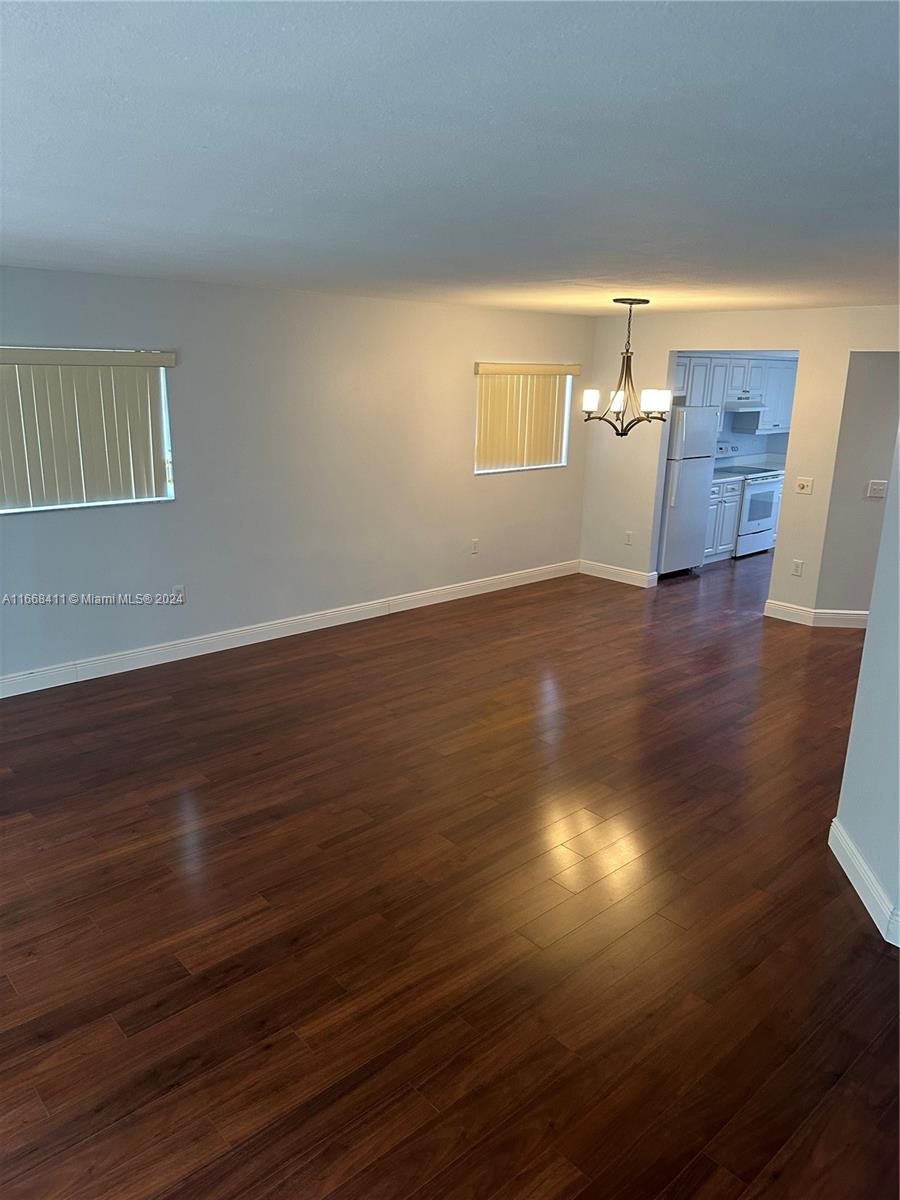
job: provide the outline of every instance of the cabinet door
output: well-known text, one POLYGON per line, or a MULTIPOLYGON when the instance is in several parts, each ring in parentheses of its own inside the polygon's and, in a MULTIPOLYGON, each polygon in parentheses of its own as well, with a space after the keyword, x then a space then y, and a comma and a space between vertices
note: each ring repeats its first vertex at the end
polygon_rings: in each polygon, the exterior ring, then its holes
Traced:
POLYGON ((722 501, 718 499, 710 499, 706 527, 704 555, 711 555, 716 552, 719 539, 720 519, 722 508, 722 501))
POLYGON ((740 497, 735 495, 727 495, 720 502, 720 515, 717 527, 717 539, 716 546, 718 554, 733 550, 736 543, 740 506, 740 497))
POLYGON ((690 357, 687 380, 687 406, 701 406, 705 405, 708 390, 711 362, 708 358, 690 357))
POLYGON ((709 378, 709 386, 707 391, 706 402, 708 406, 716 408, 719 415, 717 428, 720 433, 724 425, 724 404, 728 380, 729 363, 727 359, 712 359, 709 378))
POLYGON ((740 396, 748 389, 749 369, 749 359, 730 359, 729 363, 728 372, 727 395, 732 399, 740 396))
POLYGON ((748 361, 747 380, 746 387, 751 395, 763 395, 765 391, 767 368, 767 364, 765 360, 759 360, 753 359, 748 361))
POLYGON ((768 362, 766 375, 765 408, 760 417, 758 432, 779 433, 786 432, 790 429, 796 373, 796 363, 788 361, 773 361, 768 362))
POLYGON ((676 372, 674 386, 673 390, 675 394, 680 395, 686 394, 687 390, 689 361, 686 357, 678 357, 676 361, 676 372))

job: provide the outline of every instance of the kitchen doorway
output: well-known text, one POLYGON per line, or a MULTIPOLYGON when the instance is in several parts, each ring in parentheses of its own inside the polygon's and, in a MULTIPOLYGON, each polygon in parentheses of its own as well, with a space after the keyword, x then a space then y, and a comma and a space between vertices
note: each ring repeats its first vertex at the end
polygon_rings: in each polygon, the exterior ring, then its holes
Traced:
POLYGON ((659 528, 657 571, 661 578, 730 560, 738 564, 754 555, 771 554, 776 541, 799 355, 790 351, 690 351, 678 351, 674 356, 673 405, 668 431, 659 528))

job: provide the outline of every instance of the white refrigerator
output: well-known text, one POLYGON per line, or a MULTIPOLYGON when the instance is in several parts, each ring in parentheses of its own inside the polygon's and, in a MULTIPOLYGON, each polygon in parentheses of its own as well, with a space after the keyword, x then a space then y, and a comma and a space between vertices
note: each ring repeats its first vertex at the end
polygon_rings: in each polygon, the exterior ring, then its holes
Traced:
POLYGON ((663 574, 702 565, 704 558, 706 522, 713 476, 718 428, 718 410, 712 407, 690 406, 674 406, 671 411, 658 559, 658 573, 663 574))

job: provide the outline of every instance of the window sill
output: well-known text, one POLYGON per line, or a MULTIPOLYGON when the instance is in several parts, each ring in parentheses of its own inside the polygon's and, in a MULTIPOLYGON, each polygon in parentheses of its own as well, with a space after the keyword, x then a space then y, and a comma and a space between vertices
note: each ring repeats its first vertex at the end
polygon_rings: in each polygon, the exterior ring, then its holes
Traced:
POLYGON ((567 467, 567 462, 558 463, 544 464, 532 466, 483 469, 474 469, 474 475, 478 476, 528 472, 561 469, 567 467))
POLYGON ((172 502, 177 498, 173 495, 169 496, 102 501, 46 505, 18 508, 0 509, 0 516, 44 512, 77 511, 87 509, 103 508, 172 502))

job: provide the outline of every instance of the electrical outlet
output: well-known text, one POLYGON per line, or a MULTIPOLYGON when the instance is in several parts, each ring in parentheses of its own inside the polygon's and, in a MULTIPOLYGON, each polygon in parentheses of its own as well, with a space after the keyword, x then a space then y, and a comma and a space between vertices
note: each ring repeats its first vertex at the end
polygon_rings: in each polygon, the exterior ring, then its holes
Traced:
POLYGON ((813 477, 797 477, 795 483, 795 492, 801 494, 812 494, 814 481, 813 477))
POLYGON ((471 538, 471 554, 476 556, 479 552, 479 538, 471 538))
POLYGON ((632 531, 625 531, 624 537, 624 541, 626 545, 632 545, 632 531))
POLYGON ((867 498, 877 498, 882 499, 886 497, 888 485, 888 481, 884 480, 870 480, 868 484, 866 494, 867 498))
POLYGON ((791 575, 799 577, 803 575, 804 560, 794 559, 792 561, 791 575))

